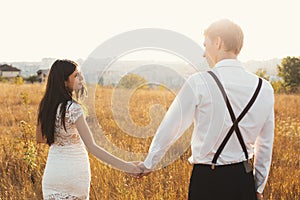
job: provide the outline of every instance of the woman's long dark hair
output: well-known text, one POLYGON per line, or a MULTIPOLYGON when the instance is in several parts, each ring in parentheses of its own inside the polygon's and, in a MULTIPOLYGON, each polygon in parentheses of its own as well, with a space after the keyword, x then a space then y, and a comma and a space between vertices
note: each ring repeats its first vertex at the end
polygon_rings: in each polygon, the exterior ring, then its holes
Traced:
POLYGON ((54 138, 55 124, 57 108, 61 103, 60 115, 62 124, 65 129, 65 122, 66 106, 68 101, 72 100, 72 92, 67 89, 65 85, 65 81, 67 81, 69 76, 74 72, 77 66, 75 62, 68 60, 56 60, 51 67, 48 77, 46 89, 44 96, 41 101, 39 106, 38 117, 38 125, 41 124, 42 135, 47 138, 47 143, 50 147, 54 142, 54 138))

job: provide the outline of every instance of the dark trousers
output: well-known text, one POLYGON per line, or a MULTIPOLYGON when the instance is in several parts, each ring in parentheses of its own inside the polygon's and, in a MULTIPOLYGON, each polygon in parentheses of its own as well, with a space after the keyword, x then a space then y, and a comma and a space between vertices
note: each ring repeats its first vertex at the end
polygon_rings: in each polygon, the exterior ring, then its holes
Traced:
POLYGON ((252 172, 246 173, 242 162, 237 164, 228 165, 220 166, 216 166, 214 170, 212 170, 210 165, 195 164, 193 168, 192 174, 190 180, 188 199, 191 200, 256 200, 256 193, 255 188, 254 177, 252 172))

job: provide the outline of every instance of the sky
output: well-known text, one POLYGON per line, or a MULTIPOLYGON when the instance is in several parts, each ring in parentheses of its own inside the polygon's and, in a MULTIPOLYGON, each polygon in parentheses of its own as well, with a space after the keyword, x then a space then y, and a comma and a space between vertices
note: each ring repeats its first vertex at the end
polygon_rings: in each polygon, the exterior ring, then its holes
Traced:
POLYGON ((142 28, 157 28, 168 29, 180 33, 193 40, 201 46, 203 42, 203 31, 214 21, 225 18, 229 19, 240 25, 244 32, 244 46, 238 58, 243 61, 256 60, 266 60, 274 58, 282 58, 288 56, 300 56, 300 29, 299 22, 300 16, 298 0, 273 1, 267 0, 219 0, 209 0, 205 1, 199 0, 153 0, 149 1, 141 0, 113 0, 105 1, 53 0, 49 1, 33 0, 15 0, 5 1, 0 0, 0 21, 1 33, 0 42, 0 62, 27 61, 39 61, 43 58, 50 58, 85 59, 100 44, 116 35, 129 31, 142 28))

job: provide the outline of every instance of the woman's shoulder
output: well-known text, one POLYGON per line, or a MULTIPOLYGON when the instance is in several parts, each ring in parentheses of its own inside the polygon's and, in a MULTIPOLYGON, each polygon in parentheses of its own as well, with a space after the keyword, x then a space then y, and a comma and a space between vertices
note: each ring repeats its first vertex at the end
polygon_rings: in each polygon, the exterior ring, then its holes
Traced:
POLYGON ((76 111, 74 112, 82 111, 82 109, 81 105, 77 102, 73 100, 71 100, 67 102, 67 107, 66 105, 67 111, 73 112, 76 111))
POLYGON ((81 108, 81 105, 77 102, 73 100, 69 100, 67 103, 67 108, 81 108))
POLYGON ((73 100, 67 102, 67 109, 69 112, 70 113, 70 117, 71 121, 75 123, 75 122, 78 118, 79 117, 82 115, 83 115, 83 111, 81 105, 75 101, 71 101, 73 100))

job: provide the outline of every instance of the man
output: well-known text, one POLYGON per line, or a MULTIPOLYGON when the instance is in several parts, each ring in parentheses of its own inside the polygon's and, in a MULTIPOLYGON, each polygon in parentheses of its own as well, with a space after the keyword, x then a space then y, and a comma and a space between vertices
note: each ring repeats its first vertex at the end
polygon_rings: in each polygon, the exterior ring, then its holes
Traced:
POLYGON ((266 184, 270 167, 274 132, 274 96, 272 86, 266 81, 260 79, 255 75, 246 71, 242 65, 237 59, 243 44, 243 33, 240 27, 227 19, 212 23, 204 32, 205 39, 204 44, 205 48, 204 55, 212 70, 208 72, 198 73, 191 76, 183 86, 166 114, 155 135, 146 158, 139 166, 145 172, 140 176, 149 174, 159 162, 168 149, 184 132, 194 121, 194 129, 191 141, 192 154, 188 161, 194 165, 190 180, 189 193, 189 199, 207 199, 211 200, 216 199, 236 200, 251 199, 262 199, 262 193, 266 184), (254 171, 250 161, 253 157, 254 161, 254 171))

